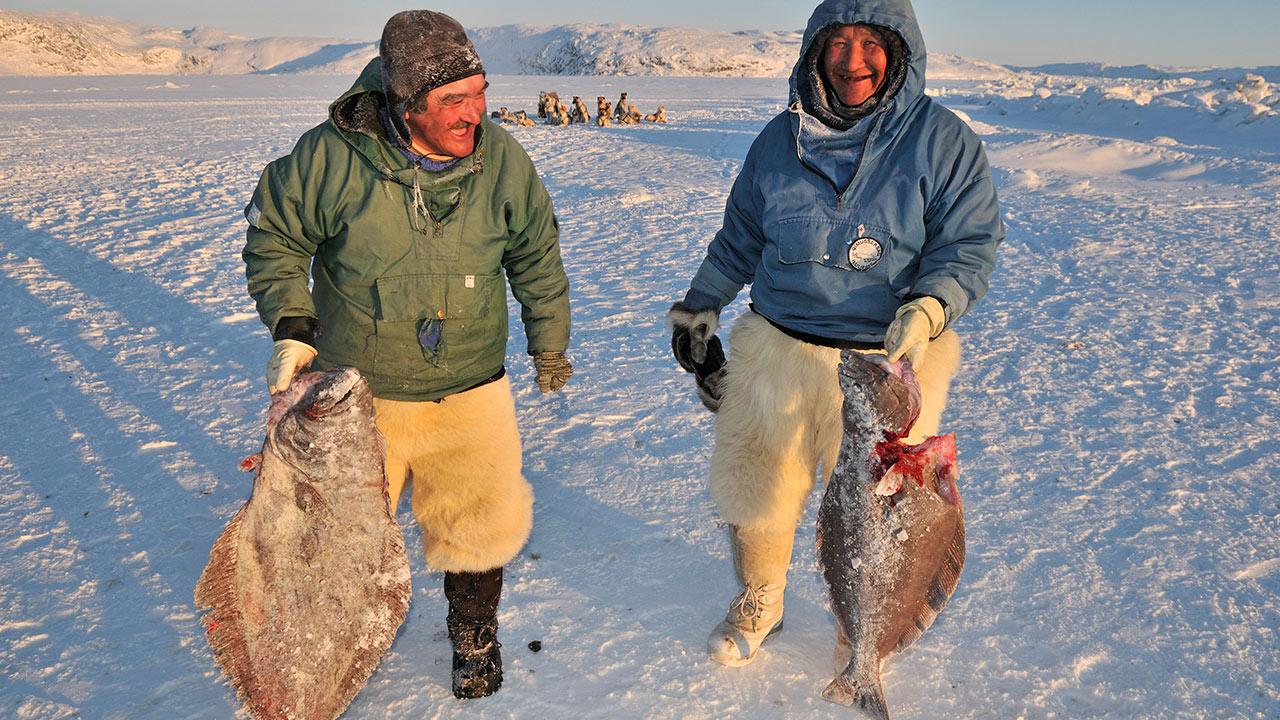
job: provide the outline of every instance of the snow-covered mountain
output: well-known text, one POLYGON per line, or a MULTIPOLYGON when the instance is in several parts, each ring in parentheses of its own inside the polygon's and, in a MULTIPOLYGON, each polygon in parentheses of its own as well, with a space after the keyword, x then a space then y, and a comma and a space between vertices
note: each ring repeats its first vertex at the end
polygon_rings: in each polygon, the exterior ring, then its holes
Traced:
POLYGON ((678 27, 652 28, 628 25, 575 24, 551 27, 512 25, 476 29, 470 33, 487 68, 497 74, 709 76, 758 77, 788 76, 797 56, 802 33, 797 31, 752 31, 730 32, 678 27))
POLYGON ((931 52, 927 56, 926 71, 929 80, 1000 80, 1013 77, 1014 72, 1004 66, 994 63, 951 54, 931 52))
MULTIPOLYGON (((201 27, 186 30, 158 28, 111 19, 67 13, 24 13, 0 11, 0 75, 48 76, 69 75, 301 73, 355 75, 377 51, 376 41, 311 38, 250 38, 201 27)), ((488 71, 495 74, 786 77, 794 64, 801 39, 800 31, 723 31, 678 27, 653 28, 625 25, 577 24, 548 27, 513 25, 472 29, 471 34, 488 71)), ((950 55, 930 54, 931 78, 998 79, 1011 74, 1000 65, 950 55)))
POLYGON ((49 76, 53 75, 204 74, 240 74, 262 72, 356 73, 376 51, 376 42, 313 38, 250 38, 201 27, 185 30, 152 27, 101 17, 89 17, 73 13, 24 13, 0 11, 0 75, 49 76))

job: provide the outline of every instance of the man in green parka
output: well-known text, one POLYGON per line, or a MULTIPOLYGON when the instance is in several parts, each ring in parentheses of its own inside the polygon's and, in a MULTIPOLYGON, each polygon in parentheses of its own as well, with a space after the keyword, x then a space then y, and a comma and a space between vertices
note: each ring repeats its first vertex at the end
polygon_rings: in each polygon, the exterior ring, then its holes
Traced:
POLYGON ((521 451, 510 385, 503 366, 508 338, 505 276, 517 301, 542 392, 559 390, 573 372, 565 356, 570 326, 567 280, 560 257, 557 224, 549 197, 528 156, 511 136, 486 118, 484 69, 461 25, 445 14, 408 10, 394 15, 384 27, 379 57, 371 61, 353 87, 329 107, 329 120, 304 134, 290 154, 268 164, 245 214, 250 226, 244 251, 249 291, 275 341, 266 374, 270 391, 283 390, 300 367, 356 366, 367 379, 374 394, 378 427, 385 437, 388 485, 392 509, 408 480, 429 566, 445 572, 449 635, 454 648, 452 690, 458 698, 487 696, 499 688, 502 678, 496 618, 504 566, 526 542, 532 523, 532 489, 521 473, 521 451))

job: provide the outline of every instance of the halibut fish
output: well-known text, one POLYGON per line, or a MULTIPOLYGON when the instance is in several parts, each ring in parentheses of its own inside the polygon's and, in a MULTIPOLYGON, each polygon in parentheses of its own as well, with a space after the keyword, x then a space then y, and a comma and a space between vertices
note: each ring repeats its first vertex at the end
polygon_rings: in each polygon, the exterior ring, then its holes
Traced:
POLYGON ((256 471, 251 498, 232 518, 211 549, 209 562, 196 585, 195 598, 215 658, 253 717, 258 720, 330 720, 341 715, 371 675, 405 619, 411 593, 410 572, 401 530, 388 504, 382 439, 374 423, 372 396, 364 378, 352 367, 297 375, 288 388, 272 397, 262 452, 241 462, 242 469, 256 471))
POLYGON ((818 556, 838 626, 838 655, 852 653, 846 665, 821 694, 830 702, 862 708, 868 717, 888 720, 889 714, 880 677, 882 659, 914 642, 932 623, 956 587, 964 560, 965 535, 961 501, 956 482, 958 475, 954 435, 933 436, 912 447, 902 442, 920 413, 920 392, 909 364, 845 350, 837 373, 845 398, 842 414, 844 436, 837 465, 823 496, 817 526, 818 556))

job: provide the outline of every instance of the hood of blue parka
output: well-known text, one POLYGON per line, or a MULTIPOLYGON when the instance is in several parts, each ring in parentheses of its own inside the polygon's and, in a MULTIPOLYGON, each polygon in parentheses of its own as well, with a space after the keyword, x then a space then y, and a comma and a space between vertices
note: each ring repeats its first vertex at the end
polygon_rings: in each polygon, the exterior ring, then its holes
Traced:
POLYGON ((926 63, 926 50, 916 17, 909 0, 827 0, 816 7, 806 26, 798 59, 790 77, 790 94, 789 103, 794 109, 800 101, 800 82, 807 82, 806 58, 816 37, 823 28, 835 24, 867 24, 885 27, 895 31, 905 44, 908 52, 907 69, 901 88, 880 110, 892 115, 900 115, 924 92, 926 63))

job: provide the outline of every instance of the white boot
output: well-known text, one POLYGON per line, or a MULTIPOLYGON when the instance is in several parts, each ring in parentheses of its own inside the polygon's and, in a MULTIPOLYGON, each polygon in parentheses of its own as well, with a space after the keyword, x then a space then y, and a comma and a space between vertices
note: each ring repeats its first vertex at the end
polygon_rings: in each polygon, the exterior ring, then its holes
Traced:
POLYGON ((795 530, 775 531, 746 530, 730 525, 730 531, 735 567, 742 589, 730 606, 724 620, 717 625, 708 638, 708 652, 713 660, 728 666, 742 666, 752 662, 764 640, 782 629, 784 591, 795 530))
POLYGON ((743 666, 753 661, 760 646, 765 639, 782 629, 783 601, 783 587, 775 585, 747 586, 732 603, 724 620, 717 625, 708 639, 708 652, 713 660, 728 666, 743 666))

